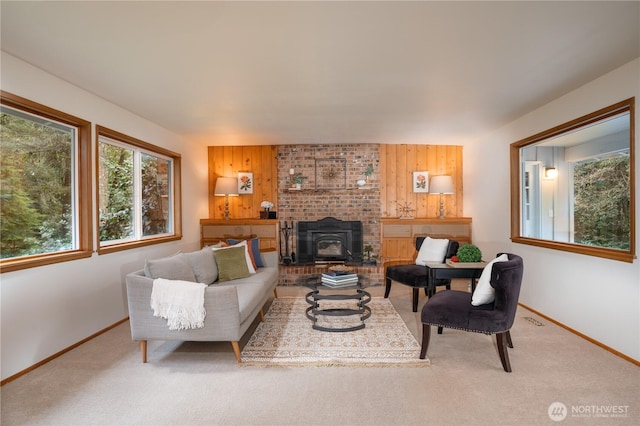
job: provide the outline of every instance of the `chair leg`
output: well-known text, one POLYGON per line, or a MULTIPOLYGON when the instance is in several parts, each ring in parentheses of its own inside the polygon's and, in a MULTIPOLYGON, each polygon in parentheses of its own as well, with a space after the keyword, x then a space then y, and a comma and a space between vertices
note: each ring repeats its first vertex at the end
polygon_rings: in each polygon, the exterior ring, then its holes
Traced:
POLYGON ((506 343, 509 348, 513 348, 514 347, 513 344, 512 339, 510 334, 510 330, 507 330, 505 333, 506 339, 506 343))
POLYGON ((390 294, 391 284, 391 279, 387 278, 386 279, 385 289, 384 298, 388 298, 389 294, 390 294))
POLYGON ((443 328, 442 326, 438 326, 437 333, 438 334, 442 334, 443 332, 443 328))
POLYGON ((496 334, 498 350, 504 371, 508 372, 512 372, 511 365, 510 367, 510 362, 507 350, 506 338, 506 332, 496 334))
POLYGON ((427 324, 423 324, 423 331, 421 349, 420 355, 420 359, 425 359, 429 344, 430 340, 430 336, 431 326, 427 324))
POLYGON ((412 306, 413 312, 417 312, 417 309, 419 297, 419 289, 417 288, 413 288, 412 291, 412 306))

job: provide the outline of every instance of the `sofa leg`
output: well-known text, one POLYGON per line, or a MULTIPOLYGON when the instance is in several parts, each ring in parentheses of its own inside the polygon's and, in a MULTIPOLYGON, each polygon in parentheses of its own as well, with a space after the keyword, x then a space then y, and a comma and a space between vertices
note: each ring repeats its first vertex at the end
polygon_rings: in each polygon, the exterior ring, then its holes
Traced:
POLYGON ((147 341, 145 340, 141 341, 140 342, 140 346, 142 357, 142 362, 145 363, 147 362, 147 341))
POLYGON ((423 324, 423 332, 421 350, 420 355, 420 359, 425 359, 429 344, 430 338, 430 336, 431 326, 427 324, 423 324))
POLYGON ((277 290, 275 287, 273 291, 274 295, 274 298, 278 298, 277 290))
POLYGON ((241 353, 239 347, 238 341, 232 341, 231 343, 234 353, 235 356, 238 363, 241 363, 241 353))
POLYGON ((506 337, 504 332, 496 334, 498 350, 502 365, 505 372, 512 372, 511 365, 510 367, 510 362, 507 350, 506 337))
POLYGON ((262 308, 259 312, 260 320, 262 322, 264 322, 265 318, 264 317, 264 312, 262 308))

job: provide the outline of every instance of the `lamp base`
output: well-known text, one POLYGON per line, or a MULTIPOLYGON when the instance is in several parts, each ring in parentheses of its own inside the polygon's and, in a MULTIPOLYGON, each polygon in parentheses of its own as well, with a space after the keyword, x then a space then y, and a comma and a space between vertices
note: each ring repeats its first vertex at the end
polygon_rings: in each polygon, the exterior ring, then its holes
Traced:
POLYGON ((229 197, 227 194, 225 197, 225 207, 224 216, 224 220, 228 220, 230 219, 229 210, 229 197))

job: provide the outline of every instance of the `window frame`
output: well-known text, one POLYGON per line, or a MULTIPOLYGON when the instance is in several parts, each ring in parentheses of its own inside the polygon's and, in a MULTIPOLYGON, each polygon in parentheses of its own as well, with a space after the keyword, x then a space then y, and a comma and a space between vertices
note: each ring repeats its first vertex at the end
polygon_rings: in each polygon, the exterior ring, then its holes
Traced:
POLYGON ((511 208, 511 238, 512 242, 587 255, 632 263, 636 257, 635 198, 635 98, 632 97, 584 116, 544 131, 532 136, 510 144, 510 176, 511 208), (627 110, 629 111, 630 125, 629 153, 630 163, 629 167, 630 209, 630 245, 629 250, 625 250, 549 240, 521 236, 521 208, 522 204, 521 181, 521 149, 551 138, 602 120, 607 117, 618 114, 627 110))
MULTIPOLYGON (((173 233, 169 234, 163 234, 157 237, 151 237, 147 236, 140 239, 129 240, 102 245, 99 236, 99 223, 100 217, 99 208, 96 208, 95 216, 97 252, 100 255, 178 240, 182 238, 181 189, 181 154, 162 148, 100 125, 96 125, 95 140, 95 150, 96 154, 95 165, 96 172, 100 169, 99 149, 100 137, 104 137, 124 145, 141 149, 150 153, 170 158, 173 163, 173 174, 172 178, 173 184, 172 193, 173 233)), ((99 189, 99 173, 95 173, 95 187, 99 189)), ((100 198, 96 192, 96 199, 100 198)))
POLYGON ((26 256, 16 258, 0 259, 0 273, 8 272, 91 257, 93 252, 93 223, 92 198, 91 123, 88 121, 7 92, 0 90, 0 103, 8 107, 43 118, 53 120, 68 125, 77 129, 77 152, 74 158, 76 169, 77 182, 74 188, 77 205, 75 209, 76 221, 77 248, 65 251, 26 256))

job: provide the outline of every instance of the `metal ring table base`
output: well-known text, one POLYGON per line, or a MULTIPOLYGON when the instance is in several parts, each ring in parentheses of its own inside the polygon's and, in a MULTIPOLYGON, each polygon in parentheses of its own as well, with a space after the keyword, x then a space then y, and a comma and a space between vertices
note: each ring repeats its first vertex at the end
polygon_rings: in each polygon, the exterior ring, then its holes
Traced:
POLYGON ((346 332, 359 330, 366 327, 364 321, 371 316, 371 309, 367 304, 371 299, 371 294, 362 289, 358 288, 356 294, 322 294, 316 289, 306 294, 305 299, 311 305, 306 310, 305 315, 313 322, 312 328, 316 330, 331 332, 346 332), (361 323, 350 327, 327 327, 317 324, 318 316, 330 316, 339 317, 353 315, 359 315, 361 323), (336 308, 320 309, 319 300, 357 300, 358 309, 348 308, 336 308))

